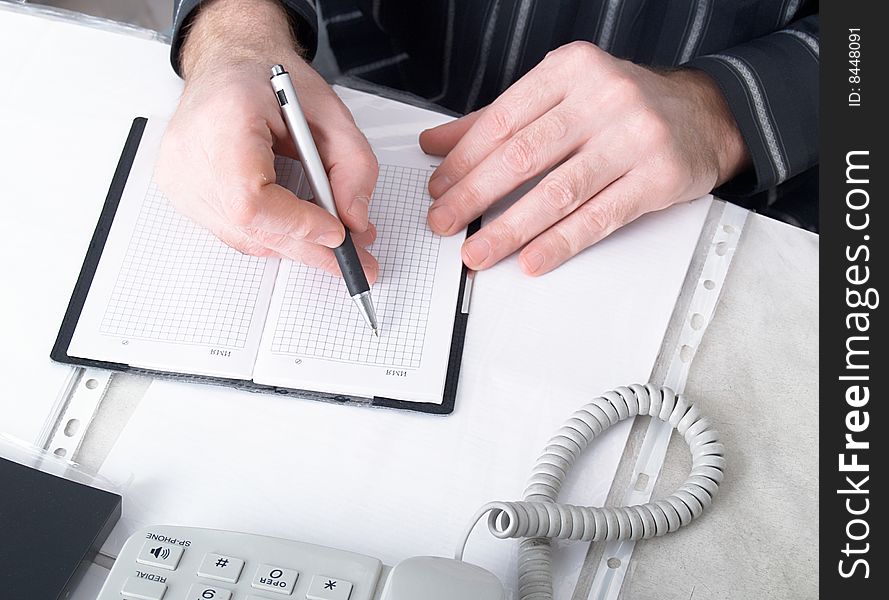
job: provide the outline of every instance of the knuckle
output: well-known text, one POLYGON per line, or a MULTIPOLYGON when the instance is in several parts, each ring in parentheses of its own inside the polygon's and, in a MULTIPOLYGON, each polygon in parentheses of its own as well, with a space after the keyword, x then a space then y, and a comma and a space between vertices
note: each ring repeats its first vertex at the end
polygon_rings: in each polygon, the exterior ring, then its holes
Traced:
POLYGON ((541 124, 543 136, 550 141, 558 141, 565 137, 568 133, 572 124, 572 117, 564 111, 552 111, 548 116, 543 119, 541 124))
POLYGON ((246 227, 252 225, 255 221, 260 211, 259 190, 257 186, 245 183, 231 190, 225 197, 223 204, 223 211, 225 216, 231 223, 237 227, 246 227))
POLYGON ((288 246, 290 241, 287 235, 261 231, 259 230, 251 230, 249 236, 259 245, 270 248, 280 248, 288 246))
POLYGON ((555 257, 560 258, 571 256, 577 252, 575 248, 575 236, 563 228, 554 228, 552 231, 553 234, 550 239, 551 252, 555 257))
POLYGON ((482 133, 487 140, 500 141, 507 139, 512 133, 514 125, 513 124, 514 119, 508 110, 494 103, 488 108, 480 119, 480 128, 482 133))
POLYGON ((559 49, 564 55, 573 61, 585 63, 597 60, 601 52, 595 44, 587 41, 580 40, 571 42, 563 46, 559 49))
POLYGON ((268 135, 269 129, 267 122, 263 116, 256 114, 244 115, 242 114, 240 118, 241 120, 240 126, 243 132, 249 135, 254 135, 260 138, 264 138, 268 135))
POLYGON ((561 217, 568 212, 577 199, 577 194, 574 186, 570 179, 564 176, 553 175, 546 180, 543 184, 542 193, 542 203, 547 210, 561 217))
POLYGON ((611 163, 608 157, 603 153, 601 154, 585 153, 574 169, 574 174, 579 182, 580 188, 586 192, 588 197, 594 194, 598 188, 597 183, 601 185, 600 181, 602 177, 613 171, 611 163))
POLYGON ((247 255, 259 257, 267 257, 274 256, 276 253, 269 248, 255 241, 248 241, 246 242, 242 242, 236 249, 240 252, 247 255))
POLYGON ((607 153, 587 153, 583 161, 580 166, 581 171, 588 177, 593 179, 597 174, 609 172, 612 168, 612 163, 607 153))
POLYGON ((459 209, 472 212, 476 211, 478 207, 483 204, 483 194, 481 190, 475 182, 464 179, 459 185, 456 196, 456 202, 459 209))
POLYGON ((503 158, 503 163, 508 171, 521 175, 529 174, 534 169, 538 162, 538 149, 539 145, 532 140, 532 136, 526 134, 516 136, 507 143, 504 149, 503 158))
POLYGON ((528 228, 524 220, 508 211, 486 227, 490 232, 488 238, 498 247, 509 249, 513 249, 519 245, 523 239, 522 232, 528 228))
POLYGON ((615 209, 606 203, 593 201, 581 215, 581 222, 584 231, 595 234, 611 232, 616 226, 617 215, 615 209))
POLYGON ((238 231, 214 231, 214 234, 225 244, 235 250, 243 254, 252 256, 265 257, 274 254, 270 249, 255 239, 238 231))
MULTIPOLYGON (((300 211, 295 214, 295 218, 289 220, 286 236, 292 239, 307 240, 315 237, 318 233, 310 219, 304 212, 300 211)), ((300 208, 303 208, 302 201, 298 201, 300 208)))
POLYGON ((439 175, 447 174, 451 180, 457 180, 474 168, 474 163, 471 159, 470 151, 459 151, 450 153, 445 162, 441 165, 437 171, 439 175))

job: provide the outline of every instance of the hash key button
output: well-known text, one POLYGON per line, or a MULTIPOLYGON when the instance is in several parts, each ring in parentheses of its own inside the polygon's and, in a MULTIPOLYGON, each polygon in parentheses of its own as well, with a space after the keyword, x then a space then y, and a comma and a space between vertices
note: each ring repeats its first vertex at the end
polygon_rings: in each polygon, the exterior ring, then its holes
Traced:
POLYGON ((253 588, 289 595, 294 589, 299 573, 295 570, 283 568, 267 564, 263 564, 258 567, 251 584, 253 588))
POLYGON ((184 550, 179 546, 156 542, 148 540, 144 544, 135 562, 168 570, 175 570, 177 567, 184 550))
POLYGON ((306 596, 307 600, 348 600, 352 589, 352 583, 331 577, 315 575, 313 577, 306 596))
POLYGON ((207 578, 230 583, 236 583, 241 573, 245 561, 240 559, 213 553, 207 553, 204 557, 197 573, 199 577, 207 578))

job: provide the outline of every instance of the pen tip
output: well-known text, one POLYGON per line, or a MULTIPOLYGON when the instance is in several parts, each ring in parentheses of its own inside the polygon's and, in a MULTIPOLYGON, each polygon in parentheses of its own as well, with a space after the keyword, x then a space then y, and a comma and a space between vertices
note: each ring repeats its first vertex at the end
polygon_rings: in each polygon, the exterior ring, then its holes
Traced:
POLYGON ((379 330, 376 328, 374 328, 373 331, 375 336, 378 337, 379 337, 379 330))

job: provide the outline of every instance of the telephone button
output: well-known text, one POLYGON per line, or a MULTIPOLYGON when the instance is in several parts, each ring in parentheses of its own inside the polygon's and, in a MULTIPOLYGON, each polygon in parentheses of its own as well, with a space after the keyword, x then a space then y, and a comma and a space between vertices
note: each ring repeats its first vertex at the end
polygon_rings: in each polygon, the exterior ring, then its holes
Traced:
POLYGON ((161 600, 166 592, 167 586, 163 583, 148 580, 135 577, 129 577, 125 582, 120 594, 123 599, 128 600, 161 600))
POLYGON ((230 600, 232 594, 230 590, 198 583, 192 585, 188 593, 187 600, 230 600))
POLYGON ((183 547, 148 540, 144 543, 139 554, 136 559, 136 562, 142 564, 169 570, 175 570, 184 551, 183 547))
POLYGON ((230 583, 237 583, 245 562, 241 559, 214 553, 209 553, 204 556, 197 573, 199 577, 213 579, 230 583))
POLYGON ((258 567, 251 584, 253 588, 264 590, 287 595, 291 594, 294 588, 299 575, 296 570, 288 569, 267 564, 263 564, 258 567))
POLYGON ((315 575, 312 580, 306 596, 307 600, 348 600, 353 586, 350 582, 331 577, 315 575))

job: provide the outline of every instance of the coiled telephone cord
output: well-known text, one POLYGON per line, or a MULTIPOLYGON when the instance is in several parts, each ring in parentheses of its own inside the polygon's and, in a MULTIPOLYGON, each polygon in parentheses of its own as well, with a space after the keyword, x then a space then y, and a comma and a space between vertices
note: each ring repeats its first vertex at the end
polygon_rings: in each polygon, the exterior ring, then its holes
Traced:
POLYGON ((519 595, 520 600, 551 600, 553 596, 550 540, 601 541, 646 539, 672 532, 696 519, 711 503, 723 478, 725 466, 724 447, 708 419, 702 416, 698 407, 666 387, 635 384, 610 391, 595 399, 573 414, 549 442, 536 464, 521 502, 491 502, 482 507, 474 517, 456 554, 461 561, 468 536, 478 521, 487 514, 488 529, 497 539, 521 538, 518 563, 519 595), (636 415, 647 415, 667 422, 685 438, 692 455, 692 469, 684 484, 667 498, 644 504, 622 507, 581 507, 555 503, 570 468, 590 442, 612 425, 636 415))

